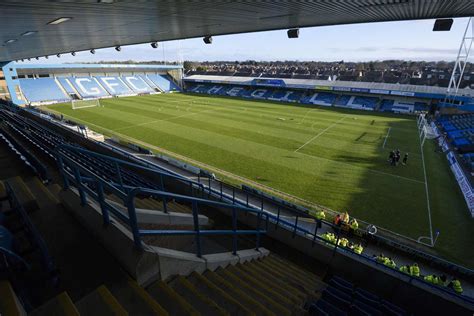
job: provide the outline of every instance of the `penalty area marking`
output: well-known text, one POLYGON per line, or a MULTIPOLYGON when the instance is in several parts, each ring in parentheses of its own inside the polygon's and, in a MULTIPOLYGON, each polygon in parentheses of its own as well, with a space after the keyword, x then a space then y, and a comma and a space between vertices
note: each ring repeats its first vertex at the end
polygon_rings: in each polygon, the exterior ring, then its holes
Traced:
POLYGON ((389 128, 385 137, 385 138, 382 148, 385 148, 386 143, 390 133, 391 129, 391 127, 389 127, 389 128))

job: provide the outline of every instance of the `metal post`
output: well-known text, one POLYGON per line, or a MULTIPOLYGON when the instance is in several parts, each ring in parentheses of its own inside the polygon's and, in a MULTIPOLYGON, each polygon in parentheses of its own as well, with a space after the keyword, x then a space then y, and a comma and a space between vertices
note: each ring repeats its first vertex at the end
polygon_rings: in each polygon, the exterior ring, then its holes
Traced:
POLYGON ((200 259, 202 257, 201 246, 200 229, 199 225, 198 208, 197 201, 193 201, 192 203, 193 223, 194 221, 195 237, 197 255, 200 259))
POLYGON ((62 157, 58 154, 57 156, 60 172, 63 182, 63 186, 64 190, 67 190, 69 187, 69 181, 67 177, 65 168, 64 167, 64 163, 62 157))
POLYGON ((294 228, 293 233, 293 239, 296 235, 298 222, 298 217, 299 219, 298 215, 296 215, 295 220, 294 228))
POLYGON ((163 176, 164 175, 160 174, 160 182, 161 190, 165 191, 163 176))
POLYGON ((317 220, 315 223, 315 227, 314 234, 312 242, 312 245, 313 247, 316 240, 317 236, 316 238, 317 234, 319 224, 320 226, 321 221, 322 220, 317 220))
POLYGON ((79 169, 75 168, 74 170, 75 178, 78 190, 80 195, 81 205, 84 206, 87 204, 87 198, 81 181, 81 177, 79 169))
POLYGON ((163 209, 164 213, 168 213, 167 206, 167 198, 165 197, 163 197, 163 209))
POLYGON ((232 228, 233 232, 232 239, 232 251, 233 255, 237 255, 237 232, 236 234, 237 228, 237 218, 236 209, 234 206, 232 209, 232 228))
POLYGON ((221 201, 223 198, 223 185, 221 181, 220 183, 220 195, 221 201))
POLYGON ((212 196, 211 195, 211 179, 209 176, 208 181, 208 197, 212 196))
POLYGON ((232 187, 232 203, 235 204, 235 189, 236 188, 232 187))
POLYGON ((102 182, 98 181, 97 182, 97 186, 99 202, 100 205, 104 223, 105 227, 106 226, 110 224, 110 218, 108 210, 106 205, 105 204, 104 193, 103 186, 102 182))
POLYGON ((277 220, 275 228, 276 229, 278 228, 280 220, 280 206, 278 206, 277 211, 277 220))
POLYGON ((338 225, 337 230, 337 236, 333 252, 333 256, 335 255, 338 245, 338 244, 340 237, 341 229, 338 225))
POLYGON ((123 181, 122 179, 120 167, 118 163, 116 161, 115 166, 116 172, 117 174, 118 182, 120 185, 122 189, 123 190, 124 190, 123 181))
POLYGON ((127 198, 127 207, 128 211, 129 223, 134 239, 134 243, 139 249, 143 249, 142 248, 141 240, 138 228, 136 213, 134 202, 134 195, 129 195, 127 198))
POLYGON ((260 244, 260 227, 261 217, 262 211, 258 212, 258 213, 256 229, 257 231, 256 240, 256 250, 259 250, 260 244))

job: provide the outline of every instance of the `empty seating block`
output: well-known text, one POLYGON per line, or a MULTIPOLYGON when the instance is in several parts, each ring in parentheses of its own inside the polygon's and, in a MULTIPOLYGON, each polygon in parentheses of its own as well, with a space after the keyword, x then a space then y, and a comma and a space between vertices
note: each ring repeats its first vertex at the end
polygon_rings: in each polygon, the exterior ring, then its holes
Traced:
POLYGON ((179 91, 180 91, 179 87, 172 81, 170 77, 166 75, 152 74, 148 74, 147 77, 159 88, 164 92, 179 91))
POLYGON ((69 96, 65 95, 65 94, 61 89, 56 82, 54 78, 40 78, 36 79, 19 79, 21 89, 28 102, 33 103, 37 102, 66 101, 70 100, 69 96))
POLYGON ((68 80, 71 83, 81 96, 83 98, 95 98, 109 96, 108 92, 104 90, 94 78, 88 77, 69 77, 68 80))

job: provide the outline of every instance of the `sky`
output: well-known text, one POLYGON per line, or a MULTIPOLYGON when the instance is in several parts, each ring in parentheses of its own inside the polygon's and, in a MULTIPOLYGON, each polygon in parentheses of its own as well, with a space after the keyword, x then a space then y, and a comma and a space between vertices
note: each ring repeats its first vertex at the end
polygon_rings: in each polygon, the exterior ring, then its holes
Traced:
POLYGON ((64 55, 59 59, 55 57, 31 61, 31 63, 49 63, 115 61, 133 60, 138 61, 151 61, 155 60, 176 61, 190 60, 195 61, 213 61, 222 60, 235 61, 252 60, 263 61, 286 60, 313 61, 364 61, 393 59, 434 61, 443 60, 449 61, 455 60, 463 34, 467 24, 468 18, 455 19, 451 32, 432 32, 434 20, 425 20, 372 23, 304 28, 300 29, 300 35, 298 39, 288 39, 285 30, 251 33, 234 35, 214 36, 212 45, 205 45, 201 38, 165 42, 159 44, 159 48, 154 49, 148 44, 123 46, 121 52, 116 52, 113 48, 97 49, 95 55, 85 52, 78 52, 76 56, 64 55))

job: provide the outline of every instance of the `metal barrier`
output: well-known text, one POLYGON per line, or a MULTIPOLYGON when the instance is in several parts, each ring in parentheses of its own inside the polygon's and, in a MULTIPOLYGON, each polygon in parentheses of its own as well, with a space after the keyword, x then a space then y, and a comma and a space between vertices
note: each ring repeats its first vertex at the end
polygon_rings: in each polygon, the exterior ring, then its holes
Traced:
MULTIPOLYGON (((45 268, 48 273, 49 274, 55 271, 55 266, 47 248, 46 244, 38 231, 29 218, 28 214, 26 212, 16 196, 11 186, 8 182, 5 182, 5 186, 9 204, 12 211, 18 213, 21 218, 24 225, 26 229, 32 236, 32 240, 31 240, 40 251, 42 264, 45 268)), ((30 265, 22 258, 14 253, 10 252, 9 255, 20 261, 30 270, 30 265)), ((54 280, 55 283, 58 280, 54 280)))
MULTIPOLYGON (((128 225, 133 235, 135 245, 139 248, 143 248, 141 237, 157 235, 162 236, 166 235, 187 236, 191 235, 195 237, 196 247, 196 255, 201 258, 202 254, 201 240, 202 236, 219 235, 232 235, 232 253, 237 254, 238 235, 256 235, 256 250, 260 248, 260 237, 267 232, 258 226, 255 230, 238 230, 237 225, 237 212, 244 212, 256 214, 260 222, 265 213, 260 210, 196 197, 177 194, 164 191, 123 185, 120 181, 120 168, 117 168, 117 182, 108 181, 85 166, 71 158, 68 152, 80 151, 84 154, 99 156, 103 159, 107 159, 118 165, 125 165, 151 172, 160 176, 161 182, 164 177, 178 178, 177 177, 114 158, 102 155, 69 145, 62 145, 57 148, 56 155, 64 186, 66 190, 72 183, 78 190, 82 205, 86 205, 89 196, 100 205, 104 225, 110 224, 110 213, 128 225), (170 200, 183 201, 192 204, 193 230, 179 230, 163 229, 159 230, 141 229, 138 226, 135 202, 136 195, 158 198, 162 200, 164 210, 166 210, 166 205, 170 200), (217 207, 231 210, 232 218, 232 229, 226 230, 204 230, 199 227, 199 209, 202 205, 210 207, 217 207), (120 199, 127 210, 127 214, 106 199, 105 192, 113 194, 120 199)), ((192 192, 196 189, 202 193, 203 186, 193 181, 188 180, 192 192)), ((163 181, 160 188, 164 188, 163 181)))

